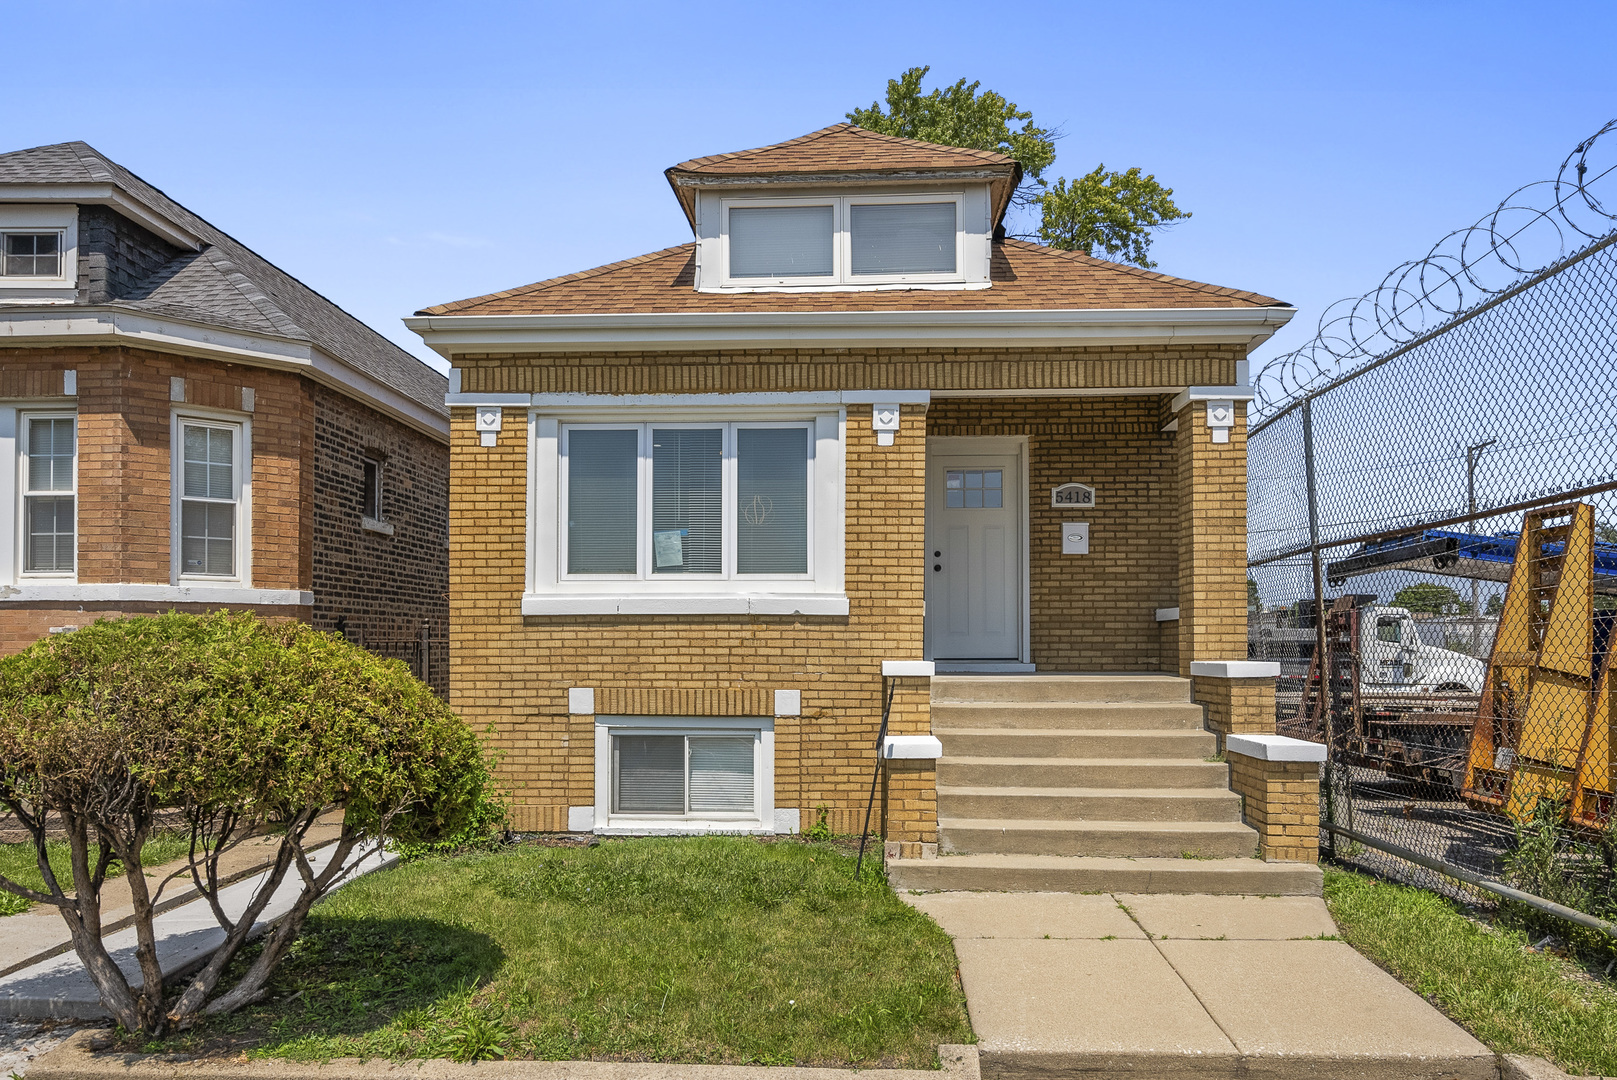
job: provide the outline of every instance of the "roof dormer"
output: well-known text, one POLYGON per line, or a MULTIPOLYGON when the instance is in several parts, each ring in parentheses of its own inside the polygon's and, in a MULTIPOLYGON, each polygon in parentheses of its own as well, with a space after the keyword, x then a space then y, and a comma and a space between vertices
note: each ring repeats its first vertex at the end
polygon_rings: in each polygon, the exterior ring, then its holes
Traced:
POLYGON ((684 162, 665 171, 697 237, 695 288, 699 291, 837 291, 894 288, 988 288, 992 237, 1022 171, 1010 157, 882 135, 843 123, 782 144, 684 162))

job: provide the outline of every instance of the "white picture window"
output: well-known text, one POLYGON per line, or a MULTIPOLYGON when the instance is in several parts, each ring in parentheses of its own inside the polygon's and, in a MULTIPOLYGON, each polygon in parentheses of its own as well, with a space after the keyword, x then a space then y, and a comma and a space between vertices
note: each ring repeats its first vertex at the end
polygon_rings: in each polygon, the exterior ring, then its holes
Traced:
POLYGON ((76 569, 76 483, 77 461, 76 415, 69 413, 26 413, 21 416, 22 571, 25 575, 72 576, 76 569))
POLYGON ((175 507, 174 544, 177 576, 182 579, 245 581, 246 544, 244 534, 247 518, 244 509, 247 463, 244 424, 205 417, 177 416, 175 423, 175 507))
POLYGON ((608 831, 773 831, 773 721, 765 717, 653 717, 598 717, 596 727, 596 828, 608 831))
POLYGON ((560 542, 564 577, 613 576, 650 579, 764 577, 805 577, 811 572, 811 500, 814 434, 812 423, 764 423, 569 425, 562 427, 562 496, 564 511, 560 542))
POLYGON ((725 282, 736 286, 856 284, 960 281, 963 237, 962 197, 958 194, 851 197, 809 200, 726 200, 724 204, 725 282))

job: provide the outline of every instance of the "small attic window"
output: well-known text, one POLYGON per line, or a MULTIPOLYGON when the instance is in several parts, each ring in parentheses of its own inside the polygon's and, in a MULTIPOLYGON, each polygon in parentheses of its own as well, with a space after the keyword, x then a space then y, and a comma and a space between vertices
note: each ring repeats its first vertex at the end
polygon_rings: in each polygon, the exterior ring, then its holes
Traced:
POLYGON ((959 193, 891 195, 879 194, 790 199, 730 199, 723 201, 724 288, 837 287, 962 282, 963 196, 959 193))
POLYGON ((4 234, 4 256, 0 263, 0 272, 9 277, 41 277, 56 278, 61 276, 61 233, 53 232, 8 232, 4 234))
POLYGON ((956 269, 956 204, 951 202, 853 204, 850 208, 851 272, 855 276, 954 273, 956 269))
POLYGON ((735 278, 777 278, 828 277, 834 273, 835 205, 819 205, 736 207, 730 210, 730 275, 735 278))

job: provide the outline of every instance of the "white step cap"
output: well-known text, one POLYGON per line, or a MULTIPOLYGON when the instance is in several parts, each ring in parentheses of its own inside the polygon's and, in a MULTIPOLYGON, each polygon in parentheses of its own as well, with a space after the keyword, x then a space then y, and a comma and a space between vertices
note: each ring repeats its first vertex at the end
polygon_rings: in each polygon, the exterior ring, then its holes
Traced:
POLYGON ((910 676, 931 678, 935 672, 935 665, 933 661, 915 660, 904 661, 886 660, 882 662, 882 676, 887 677, 899 677, 910 676))
POLYGON ((1279 662, 1259 661, 1193 661, 1191 665, 1191 676, 1221 678, 1272 678, 1280 676, 1279 662))
POLYGON ((1324 744, 1279 735, 1259 734, 1229 734, 1225 741, 1226 752, 1265 761, 1323 762, 1326 757, 1326 748, 1324 744))
POLYGON ((929 735, 910 735, 906 736, 885 736, 881 756, 885 759, 918 759, 935 760, 941 758, 943 750, 940 739, 929 735))

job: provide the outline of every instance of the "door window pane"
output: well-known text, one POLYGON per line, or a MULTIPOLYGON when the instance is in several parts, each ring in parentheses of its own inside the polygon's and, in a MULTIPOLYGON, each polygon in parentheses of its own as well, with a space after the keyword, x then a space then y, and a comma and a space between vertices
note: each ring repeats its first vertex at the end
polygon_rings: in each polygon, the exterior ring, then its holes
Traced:
POLYGON ((614 736, 616 775, 614 810, 619 812, 662 813, 682 814, 685 810, 685 738, 679 735, 663 736, 614 736))
POLYGON ((723 430, 719 428, 652 429, 652 569, 658 574, 722 572, 722 466, 723 430))
POLYGON ((953 273, 956 269, 956 210, 954 202, 853 205, 850 210, 852 273, 856 275, 892 274, 953 273))
POLYGON ((689 736, 689 799, 691 812, 722 812, 745 813, 754 810, 754 794, 753 775, 755 738, 751 735, 727 736, 689 736))
POLYGON ((636 573, 639 432, 634 429, 575 429, 568 432, 568 547, 567 564, 569 573, 628 574, 636 573))
POLYGON ((833 245, 834 207, 827 205, 785 207, 732 207, 728 213, 730 277, 739 278, 771 278, 829 276, 833 274, 833 245))
POLYGON ((951 508, 1003 508, 1002 470, 947 470, 945 478, 945 506, 951 508))
POLYGON ((807 572, 807 491, 808 430, 804 428, 741 428, 737 430, 737 572, 745 574, 791 574, 807 572))

